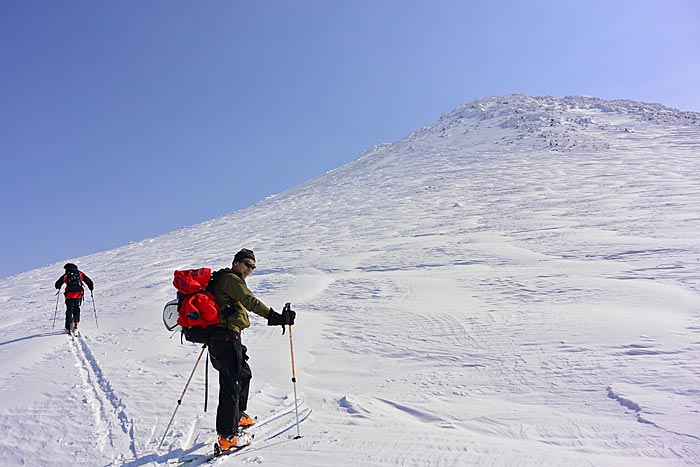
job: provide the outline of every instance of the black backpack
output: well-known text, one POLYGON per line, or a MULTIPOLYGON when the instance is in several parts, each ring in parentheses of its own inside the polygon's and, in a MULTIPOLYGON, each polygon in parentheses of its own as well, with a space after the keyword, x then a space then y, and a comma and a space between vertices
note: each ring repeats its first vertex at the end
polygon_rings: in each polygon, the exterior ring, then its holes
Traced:
POLYGON ((71 270, 66 273, 66 292, 79 292, 83 291, 82 283, 80 273, 78 270, 71 270))

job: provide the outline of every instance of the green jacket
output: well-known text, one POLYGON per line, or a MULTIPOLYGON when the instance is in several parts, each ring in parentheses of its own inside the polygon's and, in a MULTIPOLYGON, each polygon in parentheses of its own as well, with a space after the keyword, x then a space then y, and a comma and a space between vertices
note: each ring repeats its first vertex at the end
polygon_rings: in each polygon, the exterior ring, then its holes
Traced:
POLYGON ((216 272, 212 292, 218 304, 224 313, 232 313, 218 325, 240 333, 241 331, 250 326, 248 310, 266 319, 270 316, 270 309, 266 305, 256 298, 248 288, 244 280, 235 273, 229 268, 225 268, 216 272))

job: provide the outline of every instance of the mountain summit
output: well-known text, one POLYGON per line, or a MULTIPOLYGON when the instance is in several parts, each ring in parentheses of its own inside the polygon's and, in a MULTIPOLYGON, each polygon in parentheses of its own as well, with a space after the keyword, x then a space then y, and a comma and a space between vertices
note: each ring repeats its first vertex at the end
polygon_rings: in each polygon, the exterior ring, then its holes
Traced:
MULTIPOLYGON (((213 413, 202 413, 203 376, 195 377, 160 452, 156 448, 201 348, 170 338, 161 321, 162 306, 175 295, 171 284, 175 268, 226 267, 240 247, 254 248, 258 266, 247 283, 265 303, 279 310, 288 301, 297 312, 294 339, 298 393, 313 413, 302 426, 302 439, 268 443, 256 437, 250 450, 225 463, 320 466, 391 465, 610 465, 681 466, 700 462, 700 395, 696 389, 700 367, 700 215, 700 115, 651 104, 580 97, 553 98, 510 95, 473 100, 396 142, 373 147, 348 164, 290 190, 226 216, 123 247, 73 260, 95 283, 95 302, 85 304, 80 337, 74 341, 52 332, 51 321, 58 308, 52 286, 62 267, 54 264, 0 281, 0 357, 6 370, 0 380, 0 456, 7 465, 169 465, 183 456, 205 455, 215 438, 213 413), (99 328, 90 319, 93 308, 99 316, 99 328)), ((243 337, 254 376, 247 413, 263 418, 290 405, 290 340, 254 317, 243 337)))
POLYGON ((645 124, 698 127, 700 123, 700 114, 680 111, 657 104, 649 104, 623 100, 607 101, 590 97, 569 96, 562 99, 550 97, 531 97, 524 95, 507 95, 471 101, 444 115, 431 129, 447 137, 476 128, 495 127, 514 132, 514 136, 494 141, 498 145, 514 145, 518 143, 525 143, 534 148, 564 151, 582 147, 599 149, 604 148, 622 132, 629 132, 636 128, 643 128, 645 124))

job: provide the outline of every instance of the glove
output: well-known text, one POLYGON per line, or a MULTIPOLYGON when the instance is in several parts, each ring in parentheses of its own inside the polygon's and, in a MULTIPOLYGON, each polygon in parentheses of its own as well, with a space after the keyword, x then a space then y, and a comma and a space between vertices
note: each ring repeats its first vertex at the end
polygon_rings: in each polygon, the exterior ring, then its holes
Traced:
POLYGON ((270 309, 270 313, 268 317, 267 326, 272 326, 281 325, 283 326, 288 323, 286 323, 284 315, 280 314, 276 312, 271 308, 270 309))
POLYGON ((284 317, 285 324, 289 325, 293 325, 295 320, 296 313, 290 308, 290 304, 286 304, 284 308, 282 314, 283 319, 284 317))
POLYGON ((268 317, 268 326, 282 325, 282 334, 286 333, 285 332, 285 325, 293 325, 295 320, 296 313, 290 308, 290 304, 288 302, 284 308, 282 314, 277 313, 270 307, 270 313, 268 317))

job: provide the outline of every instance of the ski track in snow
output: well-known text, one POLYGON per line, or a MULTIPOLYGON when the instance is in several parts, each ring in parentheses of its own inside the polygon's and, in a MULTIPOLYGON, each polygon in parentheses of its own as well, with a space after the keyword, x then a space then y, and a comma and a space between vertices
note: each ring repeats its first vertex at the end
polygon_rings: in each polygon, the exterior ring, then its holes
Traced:
MULTIPOLYGON (((75 260, 93 278, 100 328, 94 329, 89 300, 83 308, 86 337, 73 343, 49 331, 56 303, 50 287, 61 265, 47 266, 0 283, 0 309, 7 324, 0 328, 0 358, 10 363, 0 382, 0 455, 10 465, 121 465, 130 467, 170 465, 186 453, 206 452, 214 438, 216 382, 210 382, 210 412, 202 414, 203 368, 199 367, 160 451, 156 449, 200 349, 164 331, 159 311, 173 295, 172 270, 179 268, 229 266, 233 253, 243 246, 256 250, 258 268, 248 281, 257 296, 278 310, 289 301, 298 313, 294 342, 299 395, 314 414, 301 428, 303 439, 285 438, 262 449, 217 461, 217 465, 521 466, 683 466, 700 464, 700 239, 700 160, 700 117, 650 104, 580 98, 553 99, 504 96, 470 102, 393 144, 372 148, 354 162, 242 211, 158 237, 75 260), (37 454, 22 440, 31 438, 46 447, 37 454), (32 318, 16 314, 17 309, 34 310, 32 318)), ((249 412, 263 416, 291 403, 289 337, 251 316, 252 327, 243 334, 253 372, 249 412)))
POLYGON ((93 412, 94 416, 99 450, 104 451, 108 446, 116 453, 115 458, 121 457, 119 453, 124 453, 127 445, 130 455, 137 456, 133 428, 133 420, 126 414, 126 408, 113 389, 109 381, 105 376, 97 360, 91 350, 84 336, 80 335, 71 341, 71 350, 76 360, 76 364, 79 369, 83 384, 85 400, 93 412))

